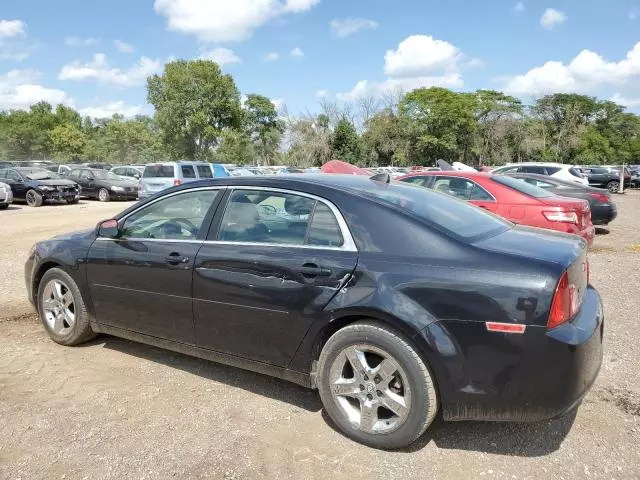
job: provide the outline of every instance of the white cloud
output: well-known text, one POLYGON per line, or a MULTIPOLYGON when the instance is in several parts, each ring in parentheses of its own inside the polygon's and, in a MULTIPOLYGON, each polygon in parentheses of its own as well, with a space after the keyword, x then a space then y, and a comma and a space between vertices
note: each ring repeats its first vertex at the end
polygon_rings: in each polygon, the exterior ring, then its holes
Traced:
POLYGON ((315 96, 319 98, 323 98, 328 96, 328 94, 327 90, 322 90, 322 89, 316 91, 315 96))
POLYGON ((629 11, 628 15, 628 19, 632 21, 635 21, 640 15, 640 9, 637 7, 632 7, 629 11))
POLYGON ((457 70, 457 62, 460 56, 460 51, 453 45, 446 41, 435 39, 431 36, 421 35, 414 35, 408 37, 399 44, 397 50, 388 50, 385 55, 385 74, 392 77, 415 77, 438 70, 457 70))
POLYGON ((65 45, 73 47, 82 47, 95 45, 97 43, 97 39, 93 38, 82 38, 74 36, 69 36, 64 39, 65 45))
POLYGON ((461 88, 464 84, 463 79, 460 73, 456 72, 438 76, 422 76, 406 78, 389 78, 382 82, 372 82, 365 80, 359 81, 350 91, 337 94, 337 98, 344 101, 354 101, 361 97, 368 96, 378 97, 390 92, 392 93, 397 91, 406 92, 419 88, 434 87, 461 88))
POLYGON ((275 108, 277 112, 280 112, 285 105, 284 100, 280 98, 274 98, 270 99, 275 108))
POLYGON ((79 112, 81 115, 96 118, 110 118, 115 114, 119 114, 125 117, 131 117, 149 112, 150 108, 149 106, 137 105, 126 105, 124 101, 120 100, 104 104, 85 107, 80 109, 79 112))
POLYGON ((625 97, 619 93, 616 93, 612 96, 611 101, 624 106, 628 108, 640 108, 640 98, 631 98, 625 97))
POLYGON ((34 83, 40 76, 39 72, 31 70, 12 70, 0 76, 0 109, 26 109, 31 105, 40 101, 45 101, 55 105, 61 103, 73 105, 73 100, 63 90, 47 88, 41 85, 34 83))
POLYGON ((0 38, 6 38, 20 36, 25 36, 27 27, 26 23, 20 20, 0 20, 0 38))
POLYGON ((482 68, 486 66, 486 62, 479 58, 472 58, 464 64, 465 67, 470 68, 482 68))
POLYGON ((378 27, 378 23, 372 20, 360 18, 348 18, 344 19, 333 19, 330 23, 331 30, 333 35, 338 38, 345 38, 358 32, 365 29, 374 29, 378 27))
POLYGON ((239 41, 247 39, 252 35, 253 31, 270 21, 287 14, 297 14, 308 10, 317 4, 319 0, 174 0, 155 0, 154 7, 155 13, 167 17, 168 29, 195 36, 202 41, 209 42, 218 42, 239 41))
POLYGON ((126 87, 145 84, 147 77, 161 70, 163 64, 160 60, 141 57, 139 61, 128 69, 124 70, 110 67, 107 61, 106 55, 102 53, 94 54, 93 61, 83 64, 77 61, 71 63, 63 66, 58 76, 59 80, 95 80, 101 83, 126 87))
POLYGON ((556 10, 552 8, 548 8, 543 14, 540 19, 541 25, 546 29, 550 30, 559 25, 563 23, 567 20, 567 16, 563 12, 556 10))
POLYGON ((200 58, 209 60, 213 61, 217 63, 221 66, 229 64, 241 63, 241 59, 231 50, 223 47, 219 47, 203 53, 200 58))
MULTIPOLYGON (((431 36, 421 35, 408 36, 401 42, 396 50, 386 51, 384 71, 387 78, 380 82, 373 82, 366 80, 359 81, 350 91, 337 94, 337 98, 344 101, 352 101, 364 96, 378 96, 399 91, 409 91, 417 88, 437 86, 451 88, 461 88, 464 84, 460 68, 465 57, 459 49, 447 41, 435 39, 431 36)), ((469 63, 478 63, 472 59, 469 63)))
POLYGON ((123 53, 134 53, 136 48, 132 45, 126 42, 119 40, 114 40, 114 44, 117 50, 123 53))
POLYGON ((265 60, 271 62, 279 60, 280 56, 277 52, 270 52, 265 56, 265 60))
POLYGON ((513 8, 514 11, 520 13, 524 11, 525 11, 525 6, 523 2, 522 1, 518 1, 513 8))
POLYGON ((296 47, 289 52, 290 56, 296 58, 300 58, 304 57, 304 52, 298 47, 296 47))
POLYGON ((587 92, 601 85, 622 85, 636 77, 640 77, 640 41, 627 54, 623 59, 617 62, 608 62, 600 55, 589 50, 583 50, 567 65, 558 61, 550 61, 541 66, 532 69, 525 74, 508 78, 503 88, 508 93, 519 95, 538 95, 559 92, 587 92))

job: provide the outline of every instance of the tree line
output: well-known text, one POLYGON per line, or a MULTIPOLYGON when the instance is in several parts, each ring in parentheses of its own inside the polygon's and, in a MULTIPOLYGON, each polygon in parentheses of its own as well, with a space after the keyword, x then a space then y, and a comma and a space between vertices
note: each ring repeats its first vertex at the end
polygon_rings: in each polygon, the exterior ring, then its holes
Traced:
POLYGON ((130 119, 117 115, 103 119, 83 118, 76 110, 64 105, 53 106, 45 102, 32 105, 29 110, 0 111, 0 160, 53 159, 61 162, 104 161, 115 163, 141 163, 169 159, 192 159, 241 164, 283 164, 301 166, 319 166, 334 158, 363 166, 412 165, 433 165, 436 160, 459 161, 472 165, 496 165, 519 161, 553 161, 565 163, 600 164, 640 163, 640 118, 616 103, 578 94, 557 94, 541 97, 528 106, 516 98, 494 90, 459 92, 437 87, 416 89, 410 92, 389 92, 381 97, 365 96, 351 102, 321 101, 321 113, 290 116, 286 110, 278 112, 270 99, 260 94, 241 95, 231 75, 223 73, 216 63, 204 60, 189 61, 179 60, 166 64, 163 72, 147 79, 147 101, 156 108, 153 116, 140 115, 130 119))

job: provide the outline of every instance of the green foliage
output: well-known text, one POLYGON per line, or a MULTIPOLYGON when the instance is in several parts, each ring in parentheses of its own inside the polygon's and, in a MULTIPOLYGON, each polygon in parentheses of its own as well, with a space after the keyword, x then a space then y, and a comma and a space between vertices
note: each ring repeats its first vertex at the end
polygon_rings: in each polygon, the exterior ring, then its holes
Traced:
POLYGON ((231 75, 223 74, 215 62, 204 60, 187 61, 179 60, 165 64, 164 73, 160 75, 154 75, 147 80, 148 100, 156 109, 156 118, 162 133, 163 144, 173 159, 210 159, 213 155, 214 149, 219 143, 224 129, 241 129, 243 116, 240 100, 240 94, 231 75))
POLYGON ((51 141, 53 145, 55 158, 61 161, 77 161, 81 159, 87 142, 86 134, 76 125, 72 123, 66 123, 55 126, 51 132, 51 141))
POLYGON ((250 137, 244 132, 239 130, 227 129, 222 132, 220 144, 215 153, 214 157, 215 163, 253 164, 256 153, 250 137))
POLYGON ((358 164, 362 163, 363 157, 361 140, 353 124, 346 119, 342 119, 337 123, 332 135, 331 144, 333 157, 342 161, 354 164, 358 164))
POLYGON ((264 96, 255 94, 249 94, 245 102, 245 130, 252 141, 256 152, 262 164, 274 164, 273 160, 278 150, 283 133, 285 129, 284 122, 279 119, 275 106, 270 99, 264 96))

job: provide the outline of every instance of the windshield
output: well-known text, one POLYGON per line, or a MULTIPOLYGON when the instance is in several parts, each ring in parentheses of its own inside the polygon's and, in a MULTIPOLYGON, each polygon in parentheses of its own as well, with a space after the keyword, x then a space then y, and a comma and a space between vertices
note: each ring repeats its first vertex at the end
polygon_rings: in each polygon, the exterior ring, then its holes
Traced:
POLYGON ((553 196, 553 193, 516 178, 499 175, 494 175, 490 177, 492 181, 508 187, 533 198, 545 198, 553 196))
POLYGON ((61 177, 55 173, 44 169, 31 169, 26 171, 22 171, 23 175, 27 178, 33 180, 61 179, 61 177))
POLYGON ((444 194, 437 193, 419 186, 398 182, 387 184, 376 183, 372 182, 372 188, 364 189, 357 189, 357 193, 366 197, 406 209, 416 216, 439 228, 464 239, 470 239, 491 234, 497 234, 511 227, 511 223, 470 204, 456 199, 444 194))

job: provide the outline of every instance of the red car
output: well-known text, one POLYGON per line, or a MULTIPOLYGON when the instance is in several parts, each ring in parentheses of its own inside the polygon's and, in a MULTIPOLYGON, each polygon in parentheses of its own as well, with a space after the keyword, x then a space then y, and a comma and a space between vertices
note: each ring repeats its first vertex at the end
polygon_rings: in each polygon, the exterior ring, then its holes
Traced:
POLYGON ((462 199, 499 215, 515 223, 580 235, 591 245, 594 237, 595 229, 591 221, 589 203, 583 200, 561 197, 517 179, 506 176, 477 172, 443 171, 441 172, 418 172, 399 177, 398 180, 429 188, 462 199))

